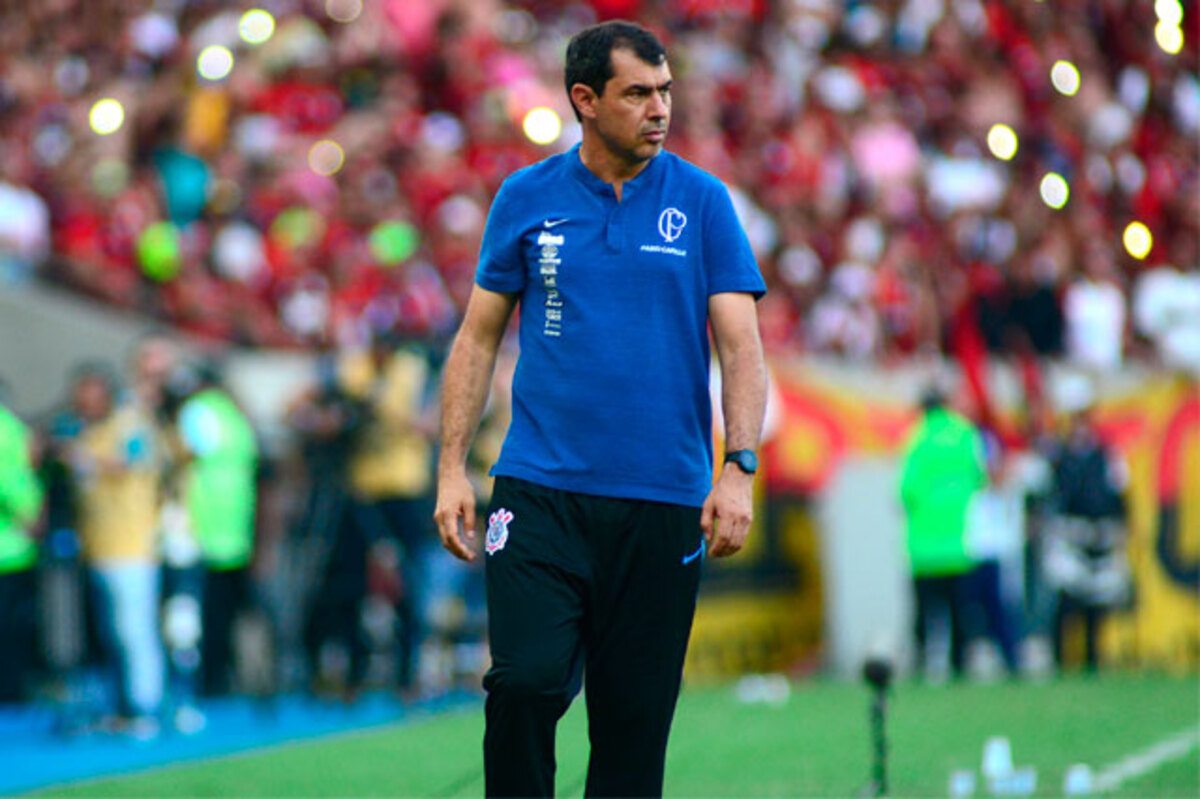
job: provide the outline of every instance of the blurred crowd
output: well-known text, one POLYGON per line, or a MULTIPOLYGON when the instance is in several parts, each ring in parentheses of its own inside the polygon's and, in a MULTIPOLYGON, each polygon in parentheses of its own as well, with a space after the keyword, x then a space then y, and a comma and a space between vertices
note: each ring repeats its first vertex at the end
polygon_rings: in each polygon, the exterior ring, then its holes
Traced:
POLYGON ((273 36, 248 45, 242 4, 197 0, 138 2, 49 0, 7 11, 0 37, 0 270, 14 281, 33 272, 212 339, 276 348, 361 344, 378 332, 437 335, 452 329, 465 299, 490 198, 510 171, 572 144, 578 136, 561 83, 561 54, 568 36, 593 19, 626 16, 654 27, 668 43, 677 84, 671 149, 714 172, 729 184, 771 289, 760 310, 767 346, 777 352, 821 353, 884 363, 916 353, 948 352, 978 377, 989 355, 1068 358, 1088 368, 1110 369, 1132 355, 1200 369, 1200 200, 1195 143, 1200 124, 1195 2, 1096 0, 1012 3, 980 0, 734 0, 596 0, 568 3, 443 0, 272 0, 273 36), (543 105, 569 122, 551 144, 534 144, 522 131, 526 111, 543 105), (88 129, 89 109, 102 96, 120 101, 125 123, 105 137, 88 129), (216 44, 234 58, 228 77, 199 77, 198 56, 216 44), (1016 155, 1006 162, 989 153, 987 134, 999 122, 1016 133, 1016 155), (1058 211, 1042 202, 1042 178, 1050 171, 1062 176, 1070 194, 1058 211), (1122 231, 1137 220, 1153 235, 1142 260, 1127 253, 1122 231), (1168 54, 1155 38, 1160 18, 1174 19, 1183 51, 1168 54), (1072 65, 1062 90, 1050 80, 1056 62, 1072 65))
MULTIPOLYGON (((63 733, 104 729, 152 739, 166 723, 187 734, 204 727, 204 700, 234 692, 268 695, 307 688, 313 695, 351 701, 366 687, 391 686, 401 702, 476 684, 484 664, 482 575, 441 551, 431 523, 436 354, 417 339, 378 338, 371 347, 320 358, 310 381, 287 406, 290 447, 284 452, 265 451, 246 413, 223 384, 219 364, 184 352, 174 338, 152 333, 138 342, 120 370, 107 362, 83 362, 69 375, 64 399, 27 427, 0 403, 0 703, 40 699, 57 709, 63 733)), ((505 393, 498 390, 471 461, 481 504, 491 489, 485 466, 494 460, 507 419, 505 393)))

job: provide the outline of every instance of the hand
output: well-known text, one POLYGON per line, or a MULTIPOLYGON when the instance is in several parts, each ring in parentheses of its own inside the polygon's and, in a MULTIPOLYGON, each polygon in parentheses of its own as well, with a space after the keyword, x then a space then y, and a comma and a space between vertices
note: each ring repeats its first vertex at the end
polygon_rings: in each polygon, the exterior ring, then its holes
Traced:
POLYGON ((708 554, 713 557, 726 557, 734 554, 742 548, 748 535, 752 516, 753 490, 753 475, 747 475, 734 466, 723 470, 716 484, 706 499, 701 514, 701 528, 709 545, 708 554))
POLYGON ((469 562, 475 560, 476 554, 472 545, 476 542, 475 523, 476 497, 472 486, 462 471, 449 475, 439 476, 437 491, 437 503, 434 517, 442 544, 446 550, 460 559, 469 562))

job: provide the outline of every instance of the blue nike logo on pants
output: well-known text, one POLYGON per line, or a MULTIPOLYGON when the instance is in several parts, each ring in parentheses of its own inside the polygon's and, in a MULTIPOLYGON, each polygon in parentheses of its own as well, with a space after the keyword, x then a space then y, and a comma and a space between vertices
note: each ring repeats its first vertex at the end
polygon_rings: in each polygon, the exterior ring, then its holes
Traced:
POLYGON ((705 543, 702 539, 697 549, 692 553, 683 557, 681 561, 682 565, 687 565, 696 559, 702 556, 704 551, 705 543))

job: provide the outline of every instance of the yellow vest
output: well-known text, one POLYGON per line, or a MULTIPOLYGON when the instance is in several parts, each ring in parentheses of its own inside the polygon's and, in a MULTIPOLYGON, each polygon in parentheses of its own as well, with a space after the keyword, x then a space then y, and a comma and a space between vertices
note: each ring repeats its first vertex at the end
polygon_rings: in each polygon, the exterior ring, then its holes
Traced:
POLYGON ((418 497, 432 490, 432 443, 429 436, 417 428, 423 409, 423 401, 430 372, 428 362, 418 353, 399 350, 378 370, 367 353, 354 353, 342 362, 339 375, 344 389, 349 395, 366 402, 369 419, 361 434, 350 464, 350 483, 356 493, 367 499, 406 498, 418 497))
POLYGON ((79 525, 85 559, 89 562, 108 561, 156 561, 160 478, 158 453, 159 443, 155 427, 135 408, 122 408, 84 431, 78 444, 89 467, 80 475, 79 510, 79 525))

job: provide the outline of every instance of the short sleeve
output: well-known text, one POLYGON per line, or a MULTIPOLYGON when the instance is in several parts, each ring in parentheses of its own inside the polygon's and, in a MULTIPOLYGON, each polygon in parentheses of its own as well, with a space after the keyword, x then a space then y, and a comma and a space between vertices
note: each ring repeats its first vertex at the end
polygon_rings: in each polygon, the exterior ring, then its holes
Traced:
POLYGON ((751 293, 757 300, 765 294, 766 287, 743 228, 735 212, 729 193, 723 185, 716 183, 705 208, 706 217, 704 227, 704 255, 709 295, 732 292, 751 293))
POLYGON ((179 419, 180 436, 186 448, 197 457, 205 457, 214 453, 219 447, 221 436, 221 425, 216 413, 203 403, 193 401, 185 404, 180 412, 179 419))
POLYGON ((526 274, 521 252, 521 231, 515 221, 514 190, 508 181, 502 184, 493 201, 486 224, 475 279, 477 284, 486 290, 503 293, 520 293, 525 288, 526 274))

